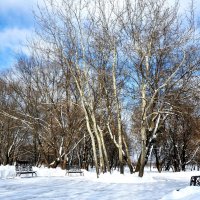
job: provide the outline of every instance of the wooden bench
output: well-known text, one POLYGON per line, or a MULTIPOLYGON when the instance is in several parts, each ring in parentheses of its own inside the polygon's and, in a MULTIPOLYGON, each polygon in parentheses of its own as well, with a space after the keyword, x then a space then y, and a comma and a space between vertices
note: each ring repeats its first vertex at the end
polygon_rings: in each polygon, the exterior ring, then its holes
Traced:
POLYGON ((28 161, 17 161, 15 166, 16 176, 19 176, 17 175, 21 176, 21 174, 32 174, 32 178, 33 177, 33 173, 36 177, 37 175, 36 171, 33 171, 32 166, 28 161))
POLYGON ((66 174, 69 176, 71 174, 77 174, 77 173, 81 175, 82 176, 83 175, 84 177, 84 172, 81 170, 79 166, 70 166, 68 170, 67 168, 66 174))
POLYGON ((200 186, 200 176, 192 176, 190 180, 190 186, 200 186))

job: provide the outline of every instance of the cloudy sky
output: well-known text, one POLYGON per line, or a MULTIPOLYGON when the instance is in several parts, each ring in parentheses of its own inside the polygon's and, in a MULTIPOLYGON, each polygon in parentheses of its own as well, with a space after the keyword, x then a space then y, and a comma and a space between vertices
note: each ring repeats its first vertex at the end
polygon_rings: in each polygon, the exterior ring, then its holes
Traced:
POLYGON ((13 64, 16 56, 17 52, 19 52, 24 48, 20 46, 25 43, 26 40, 31 34, 34 28, 33 12, 32 11, 37 4, 37 0, 0 0, 0 70, 7 68, 13 64))
MULTIPOLYGON (((14 63, 16 56, 17 52, 19 52, 23 49, 23 45, 27 39, 28 38, 29 38, 34 29, 34 22, 33 11, 36 7, 38 2, 40 3, 43 1, 39 0, 0 0, 0 71, 9 67, 14 63)), ((181 6, 187 9, 187 3, 191 0, 180 0, 180 2, 181 6)), ((196 11, 199 11, 200 5, 200 0, 195 0, 196 4, 196 11)), ((170 0, 168 1, 172 1, 174 0, 170 0)))

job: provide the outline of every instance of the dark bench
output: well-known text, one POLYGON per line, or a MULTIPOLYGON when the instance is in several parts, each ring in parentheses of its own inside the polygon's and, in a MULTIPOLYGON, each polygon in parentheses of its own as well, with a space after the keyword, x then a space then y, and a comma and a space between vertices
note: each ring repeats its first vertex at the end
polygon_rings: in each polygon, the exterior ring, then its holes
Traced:
POLYGON ((19 176, 17 175, 21 176, 21 174, 32 174, 33 177, 33 173, 36 177, 37 175, 36 171, 33 171, 31 163, 30 163, 27 161, 17 161, 15 166, 16 176, 19 176))
POLYGON ((79 166, 71 166, 66 170, 66 174, 69 176, 71 174, 77 174, 77 173, 84 176, 84 172, 81 170, 79 166))
POLYGON ((200 186, 200 176, 192 176, 190 180, 190 186, 200 186))

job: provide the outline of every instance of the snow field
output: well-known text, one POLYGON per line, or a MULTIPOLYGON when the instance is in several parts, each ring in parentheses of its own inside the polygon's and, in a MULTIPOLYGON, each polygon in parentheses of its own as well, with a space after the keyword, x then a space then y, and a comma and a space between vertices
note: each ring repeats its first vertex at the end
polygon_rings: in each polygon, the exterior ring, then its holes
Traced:
POLYGON ((15 177, 15 171, 14 166, 0 166, 0 200, 23 200, 34 199, 41 200, 46 199, 51 200, 58 199, 69 200, 67 199, 86 200, 91 200, 95 199, 108 200, 112 199, 119 200, 145 200, 149 199, 154 200, 173 200, 177 199, 184 200, 198 200, 200 196, 200 187, 189 186, 190 177, 193 175, 200 175, 200 172, 195 171, 191 172, 181 172, 177 173, 169 172, 162 172, 162 173, 146 171, 143 178, 139 178, 137 174, 133 174, 125 173, 124 175, 120 175, 118 171, 113 171, 110 175, 109 173, 103 174, 97 179, 96 175, 94 171, 88 172, 84 170, 84 176, 80 176, 76 174, 69 176, 65 176, 65 171, 59 168, 53 169, 43 168, 45 167, 39 168, 33 167, 33 170, 36 170, 38 176, 32 178, 31 175, 23 175, 20 177, 15 177))

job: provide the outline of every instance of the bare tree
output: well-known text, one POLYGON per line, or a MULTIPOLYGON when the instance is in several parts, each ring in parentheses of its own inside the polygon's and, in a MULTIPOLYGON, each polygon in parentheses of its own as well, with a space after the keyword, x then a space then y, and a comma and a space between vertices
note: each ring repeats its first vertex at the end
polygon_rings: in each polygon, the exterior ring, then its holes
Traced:
POLYGON ((122 37, 124 38, 123 45, 124 54, 130 61, 130 74, 132 70, 133 87, 137 88, 141 114, 140 117, 141 123, 140 127, 141 143, 141 154, 138 162, 139 176, 142 177, 144 172, 144 167, 148 159, 150 150, 152 145, 156 140, 159 128, 169 114, 173 113, 173 108, 167 100, 173 88, 178 87, 180 83, 187 74, 194 72, 199 62, 198 56, 199 52, 197 39, 195 35, 195 31, 193 11, 191 11, 187 21, 184 17, 184 26, 183 23, 183 17, 178 14, 178 2, 171 6, 167 6, 167 1, 163 0, 155 1, 156 0, 146 1, 132 1, 126 0, 124 6, 124 13, 119 16, 119 22, 121 26, 122 37))

